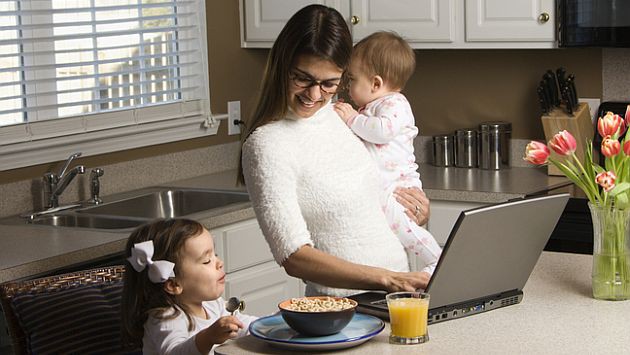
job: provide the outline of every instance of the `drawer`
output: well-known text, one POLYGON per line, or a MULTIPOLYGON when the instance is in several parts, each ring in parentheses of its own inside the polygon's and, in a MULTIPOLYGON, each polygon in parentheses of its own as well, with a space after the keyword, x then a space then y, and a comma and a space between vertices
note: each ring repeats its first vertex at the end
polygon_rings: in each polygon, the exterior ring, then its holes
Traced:
POLYGON ((267 243, 258 224, 256 219, 252 219, 212 230, 211 233, 214 236, 216 253, 224 260, 224 269, 228 273, 266 262, 274 260, 267 243))

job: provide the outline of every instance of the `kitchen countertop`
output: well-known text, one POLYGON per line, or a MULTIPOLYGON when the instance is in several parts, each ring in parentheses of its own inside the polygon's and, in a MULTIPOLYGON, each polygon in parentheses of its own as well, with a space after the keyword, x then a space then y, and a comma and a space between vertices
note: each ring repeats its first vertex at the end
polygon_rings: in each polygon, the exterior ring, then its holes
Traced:
MULTIPOLYGON (((521 303, 492 311, 463 318, 430 325, 429 330, 430 341, 420 345, 393 345, 388 343, 389 325, 377 336, 361 345, 340 352, 346 354, 377 355, 418 353, 427 354, 617 354, 627 354, 630 341, 627 318, 630 313, 630 301, 602 301, 591 298, 590 279, 592 256, 588 255, 547 252, 543 252, 524 289, 524 296, 521 303)), ((295 351, 281 351, 250 335, 230 342, 215 349, 216 354, 232 355, 249 354, 296 354, 295 351)))
POLYGON ((438 167, 428 164, 420 164, 419 169, 424 190, 430 199, 491 203, 503 202, 515 198, 546 193, 551 190, 568 186, 572 184, 567 178, 558 176, 548 176, 545 169, 532 167, 524 168, 514 167, 502 170, 484 170, 476 168, 438 167))
MULTIPOLYGON (((122 252, 130 230, 111 231, 71 228, 61 228, 33 225, 3 225, 0 229, 0 283, 44 274, 61 270, 66 267, 122 252)), ((421 164, 419 169, 426 193, 429 199, 478 202, 502 202, 514 198, 543 193, 550 190, 569 185, 569 181, 561 177, 549 177, 544 170, 532 168, 512 168, 504 170, 494 171, 450 167, 440 168, 427 164, 421 164)), ((256 217, 250 203, 241 203, 205 213, 198 213, 189 217, 200 221, 209 229, 256 217)), ((177 181, 163 186, 243 190, 235 186, 236 170, 177 181)), ((114 199, 127 196, 131 192, 102 197, 105 203, 114 199)))

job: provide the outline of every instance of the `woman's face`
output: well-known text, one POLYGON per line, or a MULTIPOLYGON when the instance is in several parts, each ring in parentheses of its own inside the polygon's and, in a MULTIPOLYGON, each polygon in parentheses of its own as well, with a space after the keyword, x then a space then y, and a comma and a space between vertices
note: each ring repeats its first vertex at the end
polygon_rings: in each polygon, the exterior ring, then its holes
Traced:
POLYGON ((337 90, 340 82, 343 71, 332 62, 315 56, 307 55, 302 55, 297 57, 289 76, 289 107, 298 117, 305 118, 310 117, 321 108, 326 105, 337 90))

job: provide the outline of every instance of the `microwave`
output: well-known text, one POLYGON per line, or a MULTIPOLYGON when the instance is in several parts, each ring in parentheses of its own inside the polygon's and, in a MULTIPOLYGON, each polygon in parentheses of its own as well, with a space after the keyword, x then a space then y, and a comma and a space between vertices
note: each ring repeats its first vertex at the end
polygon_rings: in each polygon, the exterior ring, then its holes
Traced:
POLYGON ((630 48, 630 0, 557 0, 557 35, 559 47, 621 47, 630 48))

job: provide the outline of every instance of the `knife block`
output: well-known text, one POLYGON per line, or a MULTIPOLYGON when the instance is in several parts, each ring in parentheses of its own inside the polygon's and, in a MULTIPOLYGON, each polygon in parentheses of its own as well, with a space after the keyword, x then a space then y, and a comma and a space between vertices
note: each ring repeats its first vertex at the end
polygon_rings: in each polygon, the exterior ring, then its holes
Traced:
MULTIPOLYGON (((587 103, 579 103, 577 108, 573 113, 573 115, 569 115, 562 107, 554 109, 541 117, 544 132, 547 142, 552 139, 554 135, 563 130, 566 130, 574 136, 577 144, 576 154, 582 163, 587 141, 592 141, 594 136, 594 124, 590 115, 589 107, 587 103)), ((554 164, 548 164, 548 175, 554 175, 565 176, 554 164)), ((562 161, 566 158, 557 154, 551 149, 551 158, 557 161, 562 161)), ((598 158, 594 157, 595 161, 598 158)))

